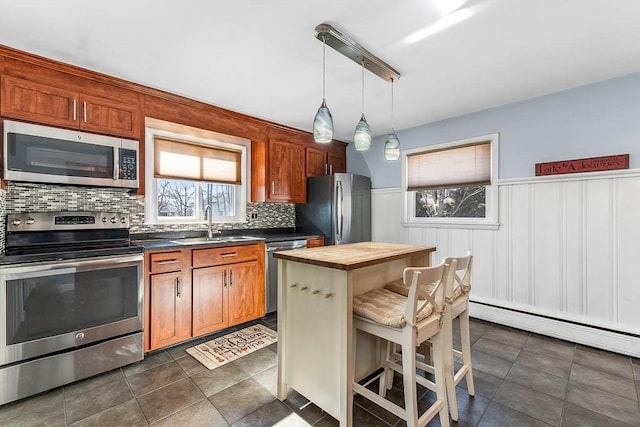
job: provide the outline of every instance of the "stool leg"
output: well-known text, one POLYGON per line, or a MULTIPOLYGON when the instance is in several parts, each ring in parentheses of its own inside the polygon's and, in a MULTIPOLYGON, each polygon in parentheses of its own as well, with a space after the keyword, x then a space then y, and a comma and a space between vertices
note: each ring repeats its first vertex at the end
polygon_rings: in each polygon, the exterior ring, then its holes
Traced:
POLYGON ((439 335, 442 335, 440 341, 442 345, 444 372, 444 376, 446 387, 448 406, 452 421, 458 421, 458 410, 456 394, 456 386, 454 378, 455 366, 454 367, 453 344, 453 330, 452 321, 450 320, 444 322, 442 329, 439 335))
POLYGON ((444 355, 443 342, 443 331, 441 331, 432 338, 433 348, 433 359, 434 373, 436 388, 436 396, 438 401, 443 401, 444 403, 439 413, 440 422, 441 426, 449 426, 449 419, 445 381, 446 372, 445 374, 445 358, 450 357, 449 354, 444 355))
POLYGON ((379 396, 385 397, 388 389, 391 389, 392 385, 393 377, 393 370, 389 367, 391 362, 392 357, 393 345, 391 341, 386 341, 384 361, 383 362, 383 367, 384 371, 381 376, 379 382, 379 396))
POLYGON ((417 395, 415 376, 416 376, 415 351, 415 341, 413 338, 411 328, 405 328, 409 333, 404 334, 402 346, 402 359, 404 392, 407 427, 418 427, 417 395))
POLYGON ((468 393, 471 397, 475 395, 475 391, 473 377, 471 351, 470 336, 470 330, 468 309, 463 312, 459 316, 461 336, 461 341, 463 357, 463 362, 468 368, 465 378, 466 378, 468 393))

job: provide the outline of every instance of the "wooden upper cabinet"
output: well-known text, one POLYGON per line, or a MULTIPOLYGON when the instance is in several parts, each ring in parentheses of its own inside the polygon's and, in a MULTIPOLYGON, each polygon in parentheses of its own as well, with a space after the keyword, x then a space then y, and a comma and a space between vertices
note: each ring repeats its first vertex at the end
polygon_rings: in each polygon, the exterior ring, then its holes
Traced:
POLYGON ((40 83, 12 76, 3 75, 1 81, 0 114, 5 117, 32 122, 92 132, 137 139, 140 133, 140 119, 139 106, 130 100, 136 97, 128 93, 122 97, 123 89, 108 90, 108 97, 103 97, 82 91, 40 83))
POLYGON ((340 154, 332 152, 327 152, 327 162, 330 173, 346 173, 346 153, 344 152, 340 154))
POLYGON ((267 200, 294 203, 304 203, 306 199, 305 151, 305 145, 297 142, 295 137, 288 138, 284 132, 278 132, 269 137, 268 146, 268 165, 267 200))
POLYGON ((321 176, 327 174, 327 159, 326 161, 327 153, 323 150, 310 146, 306 148, 306 177, 321 176))
POLYGON ((105 133, 126 137, 137 138, 139 130, 138 116, 138 107, 93 96, 82 95, 82 111, 83 115, 80 119, 80 129, 85 131, 105 133))
POLYGON ((0 115, 16 119, 57 126, 78 128, 77 116, 77 106, 79 94, 64 89, 60 89, 42 84, 9 76, 2 76, 0 84, 1 88, 0 105, 0 115))
POLYGON ((339 152, 324 150, 319 147, 309 146, 306 149, 306 177, 319 176, 336 173, 346 173, 346 155, 345 150, 339 150, 339 152))

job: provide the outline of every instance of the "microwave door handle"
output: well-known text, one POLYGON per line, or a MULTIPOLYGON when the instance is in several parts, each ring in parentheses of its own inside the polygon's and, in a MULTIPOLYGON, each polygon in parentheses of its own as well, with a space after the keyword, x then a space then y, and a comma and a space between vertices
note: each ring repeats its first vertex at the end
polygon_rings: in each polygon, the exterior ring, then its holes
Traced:
POLYGON ((115 147, 113 147, 113 179, 118 181, 119 177, 119 148, 115 147))

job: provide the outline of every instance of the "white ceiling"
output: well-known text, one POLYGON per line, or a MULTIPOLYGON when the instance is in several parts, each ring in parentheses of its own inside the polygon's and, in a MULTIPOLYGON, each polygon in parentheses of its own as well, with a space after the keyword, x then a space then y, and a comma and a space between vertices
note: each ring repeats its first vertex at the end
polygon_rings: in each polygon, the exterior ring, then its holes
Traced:
MULTIPOLYGON (((640 1, 634 0, 287 0, 236 0, 223 2, 211 0, 120 0, 98 1, 76 0, 0 0, 0 44, 6 45, 300 129, 311 130, 313 117, 322 99, 322 43, 314 37, 314 27, 326 21, 400 72, 401 77, 395 84, 395 128, 399 130, 640 71, 640 1), (472 12, 467 19, 433 34, 451 11, 472 12), (414 43, 406 43, 405 38, 426 27, 432 34, 414 43)), ((327 46, 327 103, 333 115, 337 138, 350 142, 361 113, 361 70, 358 65, 327 46)), ((391 84, 366 71, 365 78, 365 113, 375 135, 387 133, 391 126, 391 84)))

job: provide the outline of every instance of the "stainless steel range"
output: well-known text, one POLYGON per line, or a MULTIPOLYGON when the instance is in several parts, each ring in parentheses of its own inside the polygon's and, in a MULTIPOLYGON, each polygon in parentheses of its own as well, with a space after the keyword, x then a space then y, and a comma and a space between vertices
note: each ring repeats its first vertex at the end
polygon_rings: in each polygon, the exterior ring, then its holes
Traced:
POLYGON ((143 359, 143 259, 142 248, 129 245, 129 215, 103 212, 49 212, 12 214, 7 216, 6 256, 0 257, 0 320, 5 326, 0 328, 0 405, 143 359))

